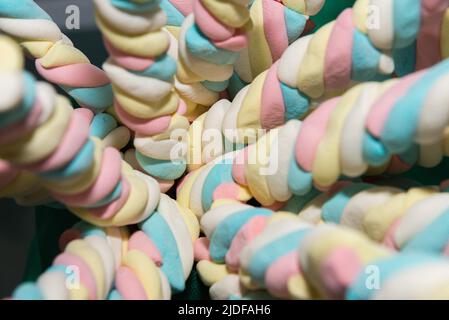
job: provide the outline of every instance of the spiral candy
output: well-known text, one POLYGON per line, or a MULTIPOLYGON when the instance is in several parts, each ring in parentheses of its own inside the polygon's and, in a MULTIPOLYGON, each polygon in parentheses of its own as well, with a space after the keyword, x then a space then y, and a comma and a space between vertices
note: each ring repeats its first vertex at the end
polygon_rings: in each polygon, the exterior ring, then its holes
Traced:
POLYGON ((193 13, 187 16, 181 27, 178 40, 178 63, 176 89, 188 105, 189 113, 198 113, 197 109, 203 110, 204 106, 208 107, 219 99, 219 93, 226 89, 233 72, 233 65, 237 60, 242 49, 248 45, 248 33, 252 25, 248 8, 249 1, 231 1, 199 0, 193 2, 193 13))
MULTIPOLYGON (((356 178, 364 174, 374 175, 384 172, 396 175, 410 169, 416 162, 425 167, 435 167, 447 153, 446 127, 448 122, 444 110, 446 91, 441 89, 445 82, 445 77, 448 61, 443 61, 432 68, 414 73, 401 79, 393 79, 382 83, 368 82, 354 87, 342 96, 324 102, 303 121, 292 120, 275 130, 271 130, 256 143, 247 147, 239 152, 233 163, 227 163, 231 175, 222 183, 235 183, 244 188, 248 188, 251 193, 261 204, 268 206, 287 201, 294 195, 301 196, 309 194, 313 186, 322 190, 330 189, 341 177, 356 178)), ((195 189, 184 191, 206 195, 205 190, 212 186, 204 184, 207 178, 197 179, 197 175, 191 174, 189 180, 199 180, 186 185, 196 185, 195 189)), ((201 208, 195 207, 195 213, 210 209, 204 202, 201 208)), ((219 166, 217 161, 210 166, 219 166)))
POLYGON ((275 297, 287 299, 323 298, 330 299, 406 299, 448 298, 443 283, 447 283, 449 274, 447 270, 448 260, 438 256, 420 252, 406 252, 397 254, 373 242, 358 231, 331 224, 309 225, 299 218, 282 212, 274 213, 269 210, 233 203, 222 203, 204 215, 201 222, 208 238, 197 245, 195 254, 200 261, 197 268, 206 284, 211 285, 210 292, 212 297, 218 299, 253 299, 275 297), (423 291, 409 290, 416 286, 427 288, 423 291), (383 274, 380 278, 370 279, 369 275, 383 274), (221 263, 225 263, 225 272, 219 272, 221 263), (434 270, 436 274, 430 275, 424 270, 434 270), (373 285, 373 290, 367 290, 367 284, 373 285), (421 282, 418 275, 425 275, 421 282))
POLYGON ((253 23, 253 27, 249 34, 249 42, 248 47, 244 48, 240 56, 235 65, 235 70, 230 82, 228 90, 232 97, 243 87, 252 81, 257 75, 266 70, 276 61, 280 58, 289 45, 312 29, 313 23, 308 17, 319 12, 325 1, 289 1, 281 2, 270 0, 256 0, 251 2, 250 6, 250 15, 253 23))
POLYGON ((171 140, 171 133, 175 130, 188 129, 189 121, 183 116, 186 110, 184 102, 180 100, 173 88, 173 77, 176 71, 176 62, 167 52, 169 45, 169 34, 161 28, 165 25, 166 17, 156 1, 137 3, 130 1, 123 1, 119 3, 105 0, 96 0, 97 23, 102 31, 110 57, 102 66, 110 78, 114 89, 115 99, 114 103, 116 116, 128 127, 137 133, 133 142, 137 150, 136 156, 142 168, 151 175, 162 180, 172 181, 180 176, 185 170, 185 165, 181 159, 177 164, 172 161, 171 147, 179 141, 171 140))
MULTIPOLYGON (((252 83, 238 92, 231 104, 226 107, 226 112, 218 126, 226 140, 232 140, 226 132, 276 128, 291 119, 298 119, 306 116, 317 103, 340 94, 355 82, 379 80, 391 75, 395 69, 398 74, 410 73, 417 68, 410 68, 406 73, 401 70, 405 68, 399 61, 396 66, 389 52, 394 48, 397 52, 413 44, 427 29, 426 21, 439 21, 440 11, 426 9, 429 5, 427 1, 413 2, 410 14, 397 17, 400 13, 407 11, 409 1, 397 1, 383 2, 358 0, 353 8, 343 11, 336 20, 325 25, 314 34, 300 38, 290 45, 279 60, 268 69, 257 76, 252 83), (369 27, 371 17, 369 7, 387 10, 390 14, 380 14, 380 28, 369 27), (430 16, 420 24, 419 13, 430 16), (392 16, 392 7, 397 14, 392 16)), ((406 60, 410 55, 406 53, 395 53, 393 58, 406 60)), ((445 24, 442 24, 437 43, 446 41, 440 36, 446 31, 445 24)), ((236 133, 237 143, 244 143, 244 136, 240 133, 236 133)), ((421 46, 422 56, 428 56, 426 50, 421 46)), ((433 59, 426 67, 442 59, 433 59)))
POLYGON ((447 273, 448 259, 437 256, 423 253, 405 253, 393 254, 384 248, 378 246, 365 238, 360 233, 333 225, 324 224, 317 227, 310 233, 305 236, 298 249, 298 253, 301 267, 307 280, 320 294, 323 298, 356 300, 369 299, 447 299, 448 271, 447 273))
POLYGON ((126 243, 128 236, 126 229, 113 227, 101 229, 82 222, 65 232, 60 239, 60 245, 63 250, 54 260, 52 265, 34 282, 26 282, 18 286, 12 294, 12 299, 27 300, 64 300, 68 299, 79 300, 96 300, 107 298, 110 290, 113 285, 116 269, 121 264, 122 256, 122 248, 126 243))
POLYGON ((336 223, 359 230, 376 242, 380 242, 393 249, 405 252, 415 252, 448 255, 449 232, 446 224, 448 203, 448 195, 444 192, 440 193, 436 187, 411 186, 407 191, 399 187, 376 185, 365 183, 354 183, 343 187, 333 194, 324 195, 320 202, 313 199, 299 212, 299 216, 310 222, 316 223, 320 221, 336 223))
MULTIPOLYGON (((0 122, 3 132, 11 132, 2 136, 0 158, 9 165, 1 173, 14 177, 15 168, 25 169, 37 176, 53 198, 68 206, 69 210, 93 224, 105 226, 120 226, 141 221, 150 215, 158 204, 160 191, 157 182, 150 177, 132 169, 121 159, 119 151, 113 147, 106 147, 98 137, 90 134, 93 113, 86 109, 73 109, 65 98, 58 96, 48 84, 36 82, 32 76, 22 70, 21 52, 10 39, 2 37, 1 42, 2 52, 6 53, 1 70, 2 74, 7 73, 13 78, 17 78, 11 91, 2 91, 2 111, 0 117, 0 122)), ((92 127, 94 134, 106 136, 107 127, 111 125, 111 117, 99 117, 92 127)))
POLYGON ((43 78, 58 85, 81 105, 97 112, 101 112, 112 105, 112 91, 109 79, 102 70, 91 64, 89 60, 82 52, 75 48, 70 40, 65 36, 47 13, 31 0, 4 0, 0 5, 0 30, 13 37, 19 41, 29 55, 35 58, 36 69, 43 78))

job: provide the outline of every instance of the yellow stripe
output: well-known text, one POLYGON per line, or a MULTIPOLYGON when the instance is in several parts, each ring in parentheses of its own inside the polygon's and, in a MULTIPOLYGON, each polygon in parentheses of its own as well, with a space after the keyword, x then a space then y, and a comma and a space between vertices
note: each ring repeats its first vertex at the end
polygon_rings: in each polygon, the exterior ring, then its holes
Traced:
POLYGON ((291 9, 300 13, 305 14, 306 12, 306 5, 305 0, 283 0, 282 3, 282 4, 291 9))
POLYGON ((271 144, 273 140, 274 131, 270 131, 259 139, 258 142, 248 149, 248 162, 245 166, 245 174, 249 188, 254 197, 263 205, 272 205, 275 201, 274 197, 271 195, 266 178, 266 174, 261 170, 266 170, 268 162, 271 144))
POLYGON ((151 300, 157 300, 162 299, 162 290, 160 276, 157 268, 153 261, 148 258, 145 254, 137 250, 130 250, 126 255, 123 260, 123 265, 131 268, 136 275, 143 287, 148 299, 151 300))
POLYGON ((112 28, 102 19, 100 15, 96 14, 96 20, 99 27, 108 41, 116 48, 131 55, 142 57, 150 57, 154 58, 159 56, 167 51, 169 47, 169 36, 163 31, 150 32, 140 35, 134 36, 126 34, 120 34, 112 28))
POLYGON ((364 229, 371 238, 379 242, 382 242, 388 230, 395 220, 403 216, 412 205, 419 201, 436 193, 435 189, 427 188, 414 188, 406 192, 398 194, 392 197, 387 201, 371 209, 365 214, 363 223, 364 229))
POLYGON ((368 31, 367 26, 367 22, 369 11, 369 0, 357 0, 354 5, 352 13, 352 19, 355 26, 361 32, 366 34, 368 31))
POLYGON ((205 80, 200 76, 193 72, 184 61, 183 57, 180 54, 178 57, 177 72, 176 76, 179 80, 180 81, 185 84, 189 84, 199 82, 205 80))
POLYGON ((207 286, 211 286, 229 274, 227 270, 226 265, 222 264, 215 263, 207 260, 202 260, 198 262, 196 267, 199 275, 203 283, 207 286))
POLYGON ((265 35, 263 13, 262 0, 256 0, 251 7, 250 11, 250 15, 253 23, 253 28, 251 31, 249 36, 250 42, 248 47, 250 59, 249 58, 252 75, 255 76, 259 74, 270 67, 272 63, 272 58, 270 48, 267 42, 265 35))
POLYGON ((206 115, 205 113, 199 117, 193 122, 189 128, 188 133, 188 146, 187 153, 188 158, 187 160, 188 166, 188 170, 192 171, 196 170, 203 165, 202 152, 202 135, 204 122, 206 115))
POLYGON ((324 82, 324 70, 326 50, 331 33, 335 22, 332 22, 320 28, 312 38, 310 42, 299 71, 298 76, 298 89, 305 93, 310 97, 317 99, 324 95, 325 91, 324 82))
POLYGON ((89 210, 84 208, 79 208, 73 207, 69 208, 72 212, 87 221, 98 226, 121 226, 128 225, 132 220, 132 222, 139 217, 145 208, 148 198, 148 190, 145 182, 135 175, 124 172, 125 178, 130 185, 131 190, 127 200, 123 206, 114 216, 108 219, 102 219, 98 218, 94 215, 90 214, 89 210))
POLYGON ((345 120, 355 103, 358 97, 361 92, 362 86, 357 86, 352 89, 341 98, 334 110, 333 110, 326 128, 326 132, 318 147, 312 171, 314 181, 315 181, 320 185, 326 187, 331 185, 336 182, 340 175, 340 164, 339 147, 341 134, 345 120))
POLYGON ((116 86, 112 85, 115 97, 125 111, 135 117, 142 119, 148 119, 171 114, 177 111, 179 103, 179 98, 175 92, 173 91, 161 100, 157 102, 152 103, 140 101, 134 98, 127 93, 116 86))
POLYGON ((177 201, 176 203, 177 207, 183 220, 187 227, 191 236, 192 242, 192 243, 199 237, 200 229, 199 222, 198 220, 191 210, 182 206, 181 207, 177 201))
POLYGON ((25 42, 21 42, 21 44, 24 48, 27 53, 37 59, 44 57, 45 55, 50 49, 54 44, 53 42, 45 41, 23 41, 25 42))
POLYGON ((104 279, 104 268, 103 263, 99 254, 84 240, 73 240, 66 246, 65 252, 75 255, 83 260, 87 264, 93 275, 95 280, 97 292, 97 299, 103 299, 106 295, 106 285, 104 279))
POLYGON ((57 43, 48 50, 45 56, 40 59, 40 63, 44 68, 48 68, 73 64, 80 63, 90 63, 89 59, 85 56, 82 52, 71 45, 62 43, 57 43))
POLYGON ((231 1, 226 2, 217 0, 200 0, 207 10, 215 16, 220 21, 228 26, 236 28, 242 27, 250 18, 249 13, 247 8, 241 5, 239 5, 231 1))
POLYGON ((20 46, 18 46, 16 42, 10 38, 6 36, 0 36, 0 45, 2 53, 2 57, 0 60, 0 72, 6 72, 17 71, 22 70, 24 66, 23 55, 20 46))
POLYGON ((68 100, 64 97, 58 95, 56 102, 56 107, 48 120, 34 131, 9 144, 2 145, 0 149, 0 157, 16 164, 23 164, 36 162, 43 159, 51 154, 59 144, 69 124, 70 118, 73 110, 68 100))
POLYGON ((242 104, 237 117, 237 128, 244 129, 257 129, 261 128, 260 119, 261 101, 263 88, 268 71, 268 69, 257 76, 254 80, 250 85, 248 90, 242 102, 242 104))
POLYGON ((177 202, 182 206, 186 208, 190 208, 190 194, 194 183, 201 172, 206 167, 202 167, 197 170, 193 171, 183 182, 183 184, 179 190, 177 194, 177 202))

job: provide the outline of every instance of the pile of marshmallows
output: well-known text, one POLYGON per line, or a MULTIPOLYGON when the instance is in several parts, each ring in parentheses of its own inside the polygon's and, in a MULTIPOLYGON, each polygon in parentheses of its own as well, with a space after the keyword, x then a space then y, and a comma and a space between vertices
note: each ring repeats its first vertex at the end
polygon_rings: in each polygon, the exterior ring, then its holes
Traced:
POLYGON ((416 166, 435 168, 449 151, 449 0, 357 0, 352 8, 342 11, 337 18, 315 31, 313 19, 325 4, 325 0, 93 0, 96 20, 109 56, 101 68, 94 66, 33 0, 1 0, 0 11, 0 196, 13 198, 18 204, 68 209, 81 220, 60 236, 60 253, 36 281, 20 284, 11 295, 11 299, 167 299, 183 291, 194 267, 214 299, 449 299, 449 183, 442 176, 440 185, 428 185, 398 176, 416 166), (36 72, 45 80, 39 81, 24 68, 24 55, 34 60, 36 72), (64 94, 58 94, 53 85, 58 86, 64 94))

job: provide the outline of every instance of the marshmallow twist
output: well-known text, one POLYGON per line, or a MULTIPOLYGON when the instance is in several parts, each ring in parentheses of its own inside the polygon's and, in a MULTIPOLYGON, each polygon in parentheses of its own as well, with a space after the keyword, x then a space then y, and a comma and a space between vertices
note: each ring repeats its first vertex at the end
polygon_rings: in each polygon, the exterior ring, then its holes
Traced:
MULTIPOLYGON (((25 49, 30 56, 36 59, 35 63, 37 71, 44 79, 59 86, 72 97, 82 106, 97 112, 101 112, 112 105, 112 89, 108 78, 101 69, 91 64, 89 60, 82 52, 75 48, 70 40, 61 31, 52 18, 32 0, 4 0, 0 5, 0 30, 16 39, 25 49)), ((0 79, 0 83, 3 87, 5 79, 0 79)))
POLYGON ((200 238, 195 245, 195 256, 199 261, 197 268, 205 284, 211 286, 210 291, 211 297, 215 299, 266 299, 272 297, 286 299, 406 299, 412 297, 416 299, 447 298, 445 286, 449 280, 447 269, 449 259, 423 252, 406 252, 396 253, 374 242, 358 231, 341 226, 324 223, 315 227, 294 215, 283 212, 276 212, 227 201, 219 203, 202 217, 201 225, 208 238, 200 238), (366 290, 367 282, 376 287, 376 290, 366 290), (382 276, 374 279, 376 272, 381 272, 382 276), (435 274, 429 274, 426 270, 434 270, 435 274), (401 286, 395 287, 398 282, 401 286))
POLYGON ((119 146, 125 132, 113 130, 108 136, 109 126, 114 126, 115 120, 106 115, 99 115, 94 118, 92 112, 82 108, 73 110, 68 101, 63 96, 58 96, 49 84, 36 81, 30 74, 21 70, 23 62, 20 50, 13 41, 7 38, 2 38, 0 44, 5 56, 0 70, 2 75, 8 75, 15 85, 6 92, 2 86, 0 125, 2 132, 0 158, 7 164, 2 166, 2 175, 6 176, 5 182, 14 178, 16 168, 26 170, 33 173, 50 193, 52 198, 66 205, 70 211, 91 223, 102 226, 121 226, 142 221, 153 212, 159 202, 160 190, 157 181, 142 173, 134 170, 122 160, 118 149, 106 145, 119 146), (104 137, 103 141, 94 135, 104 137))
MULTIPOLYGON (((276 203, 288 201, 293 195, 302 196, 306 195, 315 187, 321 190, 329 190, 340 178, 356 178, 362 175, 375 175, 385 172, 389 174, 398 174, 406 171, 416 164, 426 167, 436 166, 447 153, 447 129, 448 119, 444 107, 447 103, 446 90, 442 89, 446 81, 446 73, 449 65, 448 61, 443 61, 432 68, 414 73, 404 78, 390 80, 381 83, 371 82, 358 85, 351 89, 341 97, 331 99, 318 106, 304 121, 292 120, 262 136, 257 142, 241 150, 233 160, 227 163, 229 175, 226 179, 222 179, 223 184, 233 183, 245 188, 264 206, 276 205, 276 203)), ((204 173, 205 177, 199 180, 200 175, 190 174, 189 188, 185 188, 185 192, 191 194, 190 203, 184 203, 200 214, 210 208, 212 191, 205 191, 211 186, 206 183, 208 173, 204 173), (198 203, 195 199, 203 199, 198 203)), ((213 161, 208 167, 220 166, 218 161, 213 161)), ((220 186, 220 182, 215 181, 215 186, 220 186)))
POLYGON ((126 229, 113 227, 107 228, 100 228, 81 222, 65 232, 60 239, 60 246, 63 251, 54 260, 51 266, 33 282, 26 282, 18 286, 12 294, 12 299, 25 300, 101 300, 106 299, 113 285, 116 270, 122 261, 122 251, 128 240, 128 233, 126 229))
POLYGON ((170 42, 168 32, 162 29, 166 22, 166 14, 160 9, 158 1, 145 1, 137 3, 133 1, 125 1, 95 0, 97 23, 103 34, 105 45, 111 57, 104 63, 103 68, 111 80, 115 96, 114 105, 115 114, 127 127, 136 132, 134 143, 137 150, 136 157, 142 168, 151 175, 161 180, 173 180, 179 177, 185 170, 185 162, 181 158, 176 164, 173 160, 171 149, 174 144, 179 143, 171 137, 173 131, 187 129, 190 123, 183 115, 186 110, 185 102, 181 101, 173 88, 173 78, 176 71, 176 62, 168 53, 170 42))
POLYGON ((308 17, 317 14, 324 4, 325 0, 315 1, 294 0, 290 1, 256 0, 251 2, 250 7, 250 15, 253 25, 253 27, 249 33, 249 45, 243 49, 238 60, 236 61, 234 73, 230 80, 228 91, 232 97, 247 84, 252 82, 257 75, 270 68, 272 64, 280 58, 289 45, 296 41, 299 37, 308 33, 313 29, 313 21, 308 17))

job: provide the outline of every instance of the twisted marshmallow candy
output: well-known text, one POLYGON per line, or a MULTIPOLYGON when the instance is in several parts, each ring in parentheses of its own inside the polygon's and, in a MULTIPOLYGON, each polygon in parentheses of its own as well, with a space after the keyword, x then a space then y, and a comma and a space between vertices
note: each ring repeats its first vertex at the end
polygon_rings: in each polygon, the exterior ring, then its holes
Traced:
POLYGON ((388 249, 378 245, 357 231, 332 224, 323 224, 313 227, 297 217, 280 212, 274 214, 266 209, 254 208, 239 204, 226 204, 215 207, 203 216, 201 223, 209 239, 197 243, 195 255, 199 261, 198 269, 206 284, 211 285, 210 292, 213 299, 248 299, 264 297, 263 293, 264 289, 273 297, 288 299, 324 298, 329 299, 410 299, 447 298, 447 291, 443 284, 447 285, 449 274, 447 270, 449 260, 434 255, 422 253, 403 253, 395 254, 388 249), (434 270, 436 274, 429 274, 426 270, 434 270), (379 277, 370 279, 369 274, 379 277), (400 289, 394 285, 401 283, 400 289))
POLYGON ((179 206, 176 201, 162 194, 157 208, 153 214, 139 225, 142 231, 135 232, 129 240, 127 252, 124 257, 122 266, 118 269, 115 283, 116 289, 111 294, 110 299, 169 299, 172 293, 179 293, 185 289, 185 282, 191 271, 193 264, 193 244, 199 235, 199 225, 195 216, 189 211, 179 206))
POLYGON ((321 221, 336 223, 359 230, 375 241, 383 243, 391 248, 405 252, 421 252, 448 255, 449 251, 449 234, 448 223, 449 195, 444 192, 440 193, 435 187, 412 187, 407 190, 392 186, 382 186, 365 183, 348 184, 332 194, 317 195, 310 200, 299 213, 300 217, 315 224, 321 221))
POLYGON ((308 17, 319 13, 325 2, 324 0, 314 1, 295 0, 291 1, 255 0, 250 3, 250 15, 253 25, 253 27, 249 33, 249 45, 243 49, 238 60, 236 61, 234 74, 230 80, 228 91, 232 97, 247 84, 252 82, 257 75, 266 70, 276 61, 280 58, 289 45, 313 28, 313 23, 308 17))
MULTIPOLYGON (((87 107, 96 112, 101 112, 112 105, 112 90, 109 80, 102 70, 91 64, 86 56, 73 46, 72 42, 65 36, 47 13, 31 0, 3 0, 0 5, 0 30, 17 39, 26 50, 29 55, 36 59, 35 65, 37 70, 42 77, 48 81, 58 85, 78 102, 82 106, 87 107)), ((0 79, 0 85, 3 87, 8 84, 6 79, 0 79)))
MULTIPOLYGON (((427 31, 427 23, 438 20, 441 15, 440 10, 435 9, 429 10, 430 1, 380 1, 358 0, 353 9, 344 10, 335 21, 324 26, 314 34, 301 38, 288 47, 278 62, 262 73, 249 85, 241 90, 231 103, 219 101, 214 114, 206 117, 212 118, 217 128, 222 129, 225 140, 232 141, 236 138, 238 143, 245 143, 244 130, 270 129, 283 124, 289 120, 304 117, 315 103, 338 94, 352 86, 354 82, 375 80, 393 72, 394 68, 393 60, 389 55, 393 47, 399 50, 411 45, 427 31), (369 8, 381 8, 378 28, 368 28, 373 18, 369 8), (409 15, 399 14, 408 11, 408 5, 413 7, 409 15), (428 19, 416 19, 421 15, 428 15, 428 19), (386 10, 391 14, 383 14, 386 10), (392 16, 393 8, 396 14, 392 16), (235 138, 231 136, 235 131, 235 138)), ((437 43, 442 42, 447 28, 442 24, 437 43)), ((419 52, 419 56, 432 56, 431 50, 425 50, 423 45, 419 52)), ((407 53, 395 53, 396 58, 411 56, 407 53)), ((431 59, 433 64, 439 59, 431 59)), ((398 70, 399 74, 404 73, 398 70)))
POLYGON ((299 262, 304 275, 308 282, 323 298, 336 299, 364 300, 369 299, 448 299, 448 292, 449 274, 448 270, 449 262, 447 258, 425 253, 404 253, 394 254, 368 240, 360 233, 344 228, 333 225, 322 224, 304 237, 298 249, 299 262))
POLYGON ((176 62, 167 52, 170 42, 168 33, 161 29, 165 24, 166 18, 164 13, 159 7, 159 1, 145 1, 141 2, 125 1, 95 0, 97 16, 97 22, 104 36, 104 41, 111 57, 102 65, 112 82, 115 96, 114 106, 116 115, 127 127, 136 132, 134 143, 137 150, 136 157, 141 167, 152 176, 162 180, 171 181, 179 177, 185 170, 185 162, 181 160, 176 163, 172 161, 171 148, 179 141, 172 140, 171 135, 174 130, 188 129, 189 122, 183 115, 186 111, 184 102, 180 100, 173 88, 173 78, 176 71, 176 62))
MULTIPOLYGON (((2 182, 0 186, 0 197, 14 198, 15 202, 20 205, 27 206, 47 205, 51 206, 55 205, 59 207, 62 204, 56 204, 49 191, 42 185, 42 181, 37 176, 26 170, 21 170, 17 168, 13 168, 8 162, 2 160, 0 163, 0 170, 2 178, 2 182)), ((119 150, 126 146, 130 137, 130 131, 125 127, 119 126, 114 118, 108 114, 104 113, 99 113, 93 117, 90 127, 90 135, 101 139, 104 147, 112 147, 119 150)))
MULTIPOLYGON (((444 89, 449 62, 444 61, 432 68, 415 73, 401 79, 390 80, 383 83, 367 83, 356 86, 340 97, 325 101, 303 121, 292 120, 278 129, 270 131, 255 144, 248 147, 239 153, 233 164, 228 162, 224 171, 231 173, 224 178, 214 178, 230 185, 237 183, 242 187, 247 187, 255 198, 266 207, 287 200, 293 195, 307 195, 313 186, 322 189, 328 189, 342 177, 358 177, 364 174, 379 174, 383 172, 394 174, 404 172, 417 162, 422 166, 431 167, 439 163, 443 155, 448 154, 446 127, 449 119, 445 110, 447 90, 444 89)), ((208 178, 209 172, 215 172, 221 169, 210 169, 218 165, 218 160, 201 170, 203 174, 191 174, 185 189, 190 198, 190 203, 183 203, 200 214, 210 208, 212 192, 207 188, 217 189, 208 182, 213 178, 208 178)), ((219 186, 221 182, 215 181, 215 186, 219 186)))
POLYGON ((39 177, 43 185, 49 190, 52 197, 68 206, 69 210, 84 219, 94 224, 104 226, 120 226, 142 221, 152 213, 158 204, 160 192, 157 182, 152 178, 132 169, 121 159, 119 151, 113 147, 106 147, 98 137, 90 136, 90 127, 93 115, 88 109, 73 109, 65 98, 57 95, 48 84, 37 82, 29 73, 22 71, 23 62, 20 50, 11 39, 2 37, 0 44, 4 56, 0 70, 2 76, 7 75, 13 85, 7 90, 2 86, 1 101, 0 126, 2 131, 1 138, 0 158, 9 165, 2 167, 2 175, 12 179, 16 173, 14 168, 26 169, 39 177))
MULTIPOLYGON (((207 238, 200 238, 195 245, 195 256, 198 261, 197 268, 201 278, 206 285, 212 286, 210 290, 211 297, 220 299, 228 298, 231 293, 234 297, 258 298, 264 297, 264 289, 274 296, 285 298, 291 297, 285 292, 286 280, 294 273, 301 273, 298 269, 296 250, 305 234, 312 230, 312 226, 302 221, 292 214, 276 212, 269 210, 227 201, 223 203, 219 202, 201 218, 201 226, 207 238)), ((308 288, 304 287, 304 298, 310 298, 310 293, 308 288)))
POLYGON ((52 266, 34 283, 25 283, 19 286, 13 294, 13 298, 20 299, 126 299, 139 300, 170 299, 171 292, 178 293, 185 289, 185 281, 190 273, 193 263, 193 243, 199 235, 199 227, 197 219, 189 211, 178 206, 176 202, 163 194, 156 211, 140 225, 143 231, 136 231, 130 237, 126 228, 111 228, 100 229, 81 222, 61 236, 61 245, 66 250, 56 258, 52 266))
POLYGON ((102 229, 81 222, 61 235, 60 246, 64 251, 55 258, 52 265, 34 282, 26 282, 18 286, 12 294, 12 299, 27 300, 64 300, 68 299, 81 300, 95 300, 106 299, 113 285, 116 270, 122 262, 122 253, 127 244, 128 238, 128 231, 124 228, 111 227, 102 229))
MULTIPOLYGON (((228 90, 232 97, 245 85, 250 82, 261 72, 269 68, 274 61, 278 60, 288 46, 306 32, 310 30, 313 23, 309 19, 308 15, 314 15, 321 9, 324 4, 324 0, 314 1, 295 0, 291 1, 280 2, 272 0, 257 0, 249 2, 250 14, 253 24, 252 28, 248 35, 249 39, 248 47, 245 47, 242 51, 239 58, 236 62, 235 71, 230 79, 228 90)), ((191 1, 171 1, 165 0, 160 3, 162 9, 166 12, 168 18, 167 23, 167 29, 178 39, 180 28, 186 17, 193 12, 193 7, 191 1)))
POLYGON ((223 1, 211 0, 194 0, 193 5, 193 13, 188 15, 182 25, 179 35, 177 81, 175 85, 181 97, 188 105, 189 113, 193 112, 197 114, 204 111, 204 106, 209 106, 219 99, 219 93, 227 88, 229 80, 233 72, 233 65, 237 60, 241 51, 248 43, 248 33, 252 25, 248 8, 249 0, 227 0, 223 1))

